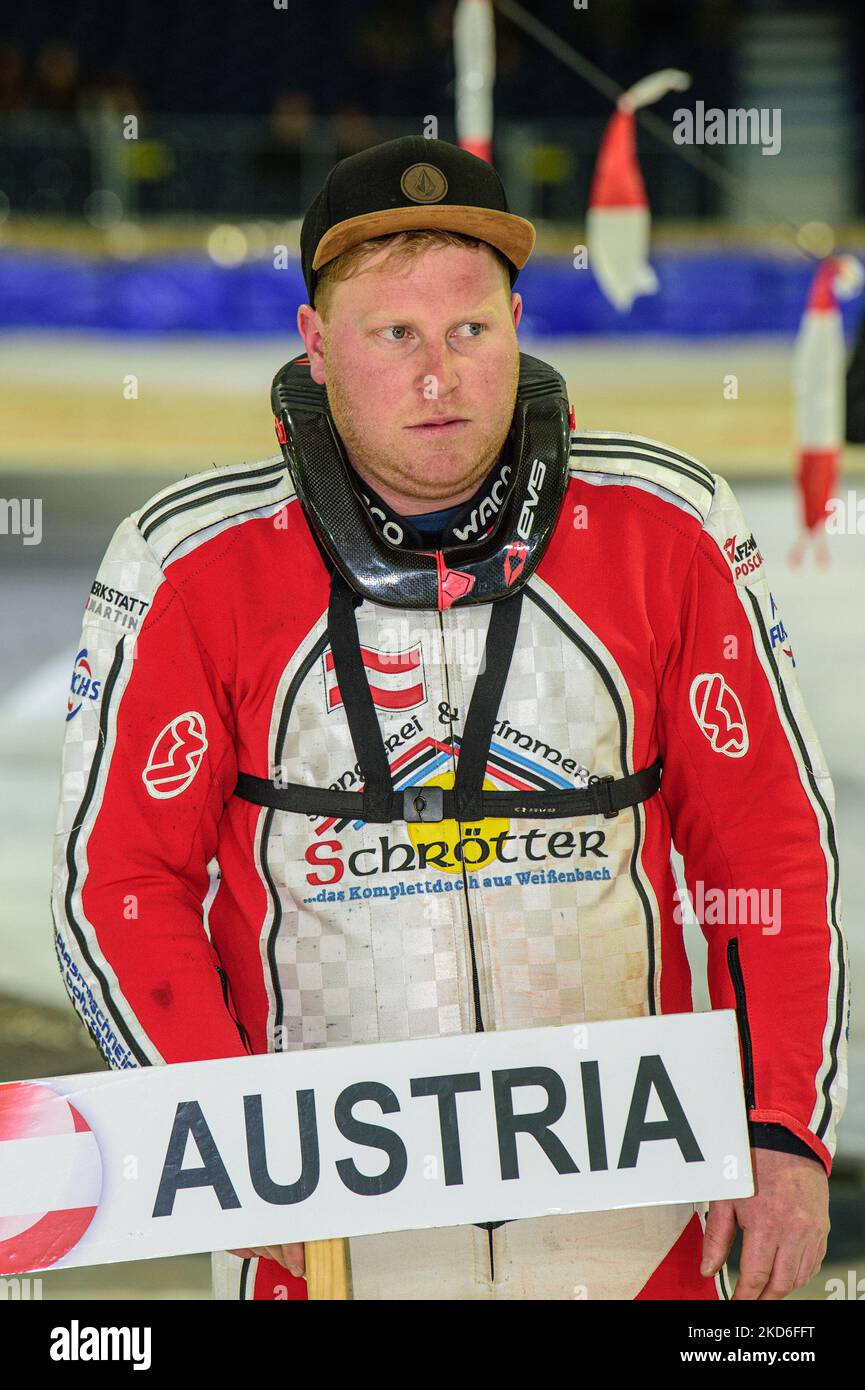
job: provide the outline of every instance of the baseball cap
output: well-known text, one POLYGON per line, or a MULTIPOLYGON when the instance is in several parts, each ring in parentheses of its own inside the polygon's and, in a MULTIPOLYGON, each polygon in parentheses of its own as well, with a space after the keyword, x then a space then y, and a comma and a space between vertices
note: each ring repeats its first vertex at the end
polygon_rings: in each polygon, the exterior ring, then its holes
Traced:
POLYGON ((530 221, 510 213, 502 180, 490 163, 447 141, 411 136, 380 143, 343 159, 332 168, 323 187, 304 217, 300 237, 302 270, 312 305, 319 271, 326 264, 364 240, 412 229, 433 229, 462 233, 490 244, 503 254, 511 266, 511 286, 532 252, 536 233, 530 221))

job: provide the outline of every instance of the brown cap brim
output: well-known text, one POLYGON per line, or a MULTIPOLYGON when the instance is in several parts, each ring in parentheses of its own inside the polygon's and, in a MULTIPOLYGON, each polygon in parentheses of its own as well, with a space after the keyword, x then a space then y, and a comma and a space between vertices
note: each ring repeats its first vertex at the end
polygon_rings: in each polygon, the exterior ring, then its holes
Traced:
POLYGON ((312 265, 315 271, 361 242, 371 238, 396 234, 409 229, 427 229, 449 231, 477 238, 495 247, 520 270, 525 265, 533 249, 536 236, 535 229, 529 221, 511 213, 473 206, 441 204, 392 208, 360 215, 338 223, 327 231, 318 244, 312 265))

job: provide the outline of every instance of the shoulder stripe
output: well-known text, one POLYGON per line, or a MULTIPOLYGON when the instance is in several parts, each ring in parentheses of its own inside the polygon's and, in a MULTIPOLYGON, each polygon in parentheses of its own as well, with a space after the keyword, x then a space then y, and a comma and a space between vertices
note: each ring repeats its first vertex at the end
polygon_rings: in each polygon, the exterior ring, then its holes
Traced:
MULTIPOLYGON (((686 489, 682 486, 671 486, 669 477, 660 482, 650 476, 648 467, 644 474, 631 470, 627 473, 581 467, 572 465, 569 471, 571 476, 590 486, 615 486, 643 491, 660 498, 696 520, 701 527, 705 525, 711 507, 705 504, 698 505, 696 500, 690 500, 685 494, 686 489)), ((690 490, 696 492, 696 488, 692 486, 690 490)), ((702 498, 702 487, 699 494, 702 498)))
POLYGON ((174 538, 170 547, 161 549, 160 561, 163 571, 170 564, 188 554, 199 545, 239 523, 273 516, 295 499, 295 492, 286 492, 276 502, 271 501, 259 506, 246 506, 235 512, 227 512, 221 509, 218 518, 214 521, 200 516, 201 524, 191 530, 187 527, 174 538))
POLYGON ((714 483, 691 468, 655 454, 635 449, 587 449, 583 447, 571 448, 571 459, 596 459, 606 462, 614 459, 633 460, 653 465, 657 472, 673 472, 685 478, 707 492, 710 497, 714 497, 715 489, 714 483))
POLYGON ((586 445, 592 448, 613 446, 630 450, 638 449, 666 459, 686 464, 704 477, 707 482, 713 484, 713 474, 694 457, 672 449, 650 438, 637 435, 626 434, 616 435, 602 431, 580 432, 571 433, 571 449, 576 445, 586 445))
MULTIPOLYGON (((194 502, 185 502, 165 513, 142 529, 142 535, 148 542, 157 530, 181 515, 195 512, 217 499, 234 499, 244 495, 255 494, 271 489, 278 479, 274 477, 257 483, 251 483, 229 489, 223 489, 202 495, 194 502)), ((233 513, 235 517, 241 513, 233 513)))
POLYGON ((145 542, 152 545, 154 555, 161 566, 222 530, 252 517, 275 512, 295 497, 295 489, 283 458, 279 457, 261 463, 209 471, 188 481, 178 482, 156 496, 131 518, 145 542))
POLYGON ((246 491, 246 484, 255 479, 265 479, 263 486, 267 486, 281 474, 285 472, 285 463, 280 459, 268 460, 260 466, 221 472, 217 470, 201 474, 198 479, 185 486, 177 482, 157 495, 137 518, 138 527, 147 540, 161 522, 178 513, 184 509, 170 505, 182 499, 192 499, 186 505, 191 509, 218 493, 230 492, 233 487, 246 491))
POLYGON ((692 456, 669 448, 655 440, 643 436, 596 431, 572 431, 570 443, 571 475, 582 472, 588 481, 603 475, 619 479, 622 484, 664 490, 677 505, 685 504, 705 524, 715 498, 717 479, 713 473, 692 456))

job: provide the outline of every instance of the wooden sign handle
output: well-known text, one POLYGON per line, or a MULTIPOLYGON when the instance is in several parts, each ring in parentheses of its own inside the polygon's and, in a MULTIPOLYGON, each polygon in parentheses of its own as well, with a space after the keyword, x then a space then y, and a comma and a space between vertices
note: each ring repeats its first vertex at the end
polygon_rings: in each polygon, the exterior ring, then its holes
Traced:
POLYGON ((305 1243, 305 1255, 308 1296, 309 1300, 351 1300, 348 1240, 341 1238, 305 1243))

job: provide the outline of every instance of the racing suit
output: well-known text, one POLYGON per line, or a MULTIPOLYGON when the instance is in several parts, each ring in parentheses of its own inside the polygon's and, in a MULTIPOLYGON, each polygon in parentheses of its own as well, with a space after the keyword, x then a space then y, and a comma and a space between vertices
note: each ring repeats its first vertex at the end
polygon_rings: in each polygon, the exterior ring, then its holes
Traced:
MULTIPOLYGON (((357 624, 357 641, 395 788, 452 785, 480 672, 501 668, 483 781, 486 789, 575 789, 591 776, 625 778, 662 760, 660 791, 626 810, 586 819, 374 824, 349 816, 302 816, 238 796, 243 779, 269 779, 278 767, 290 783, 357 792, 362 778, 331 645, 335 585, 280 459, 208 471, 167 488, 118 526, 90 594, 69 698, 52 892, 58 959, 71 998, 112 1067, 691 1011, 691 984, 670 852, 674 840, 706 939, 712 1007, 736 1009, 752 1142, 809 1154, 829 1170, 846 1089, 847 968, 842 934, 832 784, 795 678, 793 650, 757 545, 726 482, 686 455, 639 436, 572 432, 566 499, 540 565, 517 596, 495 604, 412 613, 354 598, 339 621, 357 624), (780 889, 783 919, 741 909, 771 901, 780 889), (505 610, 513 645, 501 641, 505 610)), ((702 1212, 686 1204, 351 1239, 355 1298, 724 1298, 725 1280, 699 1278, 702 1212)), ((274 1262, 213 1256, 217 1297, 301 1298, 306 1287, 274 1262)), ((481 506, 462 530, 475 533, 489 518, 481 506)))

